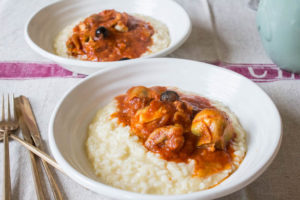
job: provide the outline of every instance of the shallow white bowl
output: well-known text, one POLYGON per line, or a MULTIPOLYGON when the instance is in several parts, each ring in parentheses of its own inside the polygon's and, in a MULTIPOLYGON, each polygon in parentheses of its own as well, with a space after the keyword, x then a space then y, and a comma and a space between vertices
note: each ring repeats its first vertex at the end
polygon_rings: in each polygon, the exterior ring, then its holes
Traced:
POLYGON ((125 65, 101 71, 83 80, 66 94, 59 102, 51 118, 49 129, 49 135, 50 147, 54 157, 65 172, 78 183, 91 190, 111 197, 127 199, 157 199, 162 200, 177 199, 210 199, 220 197, 241 189, 254 180, 269 166, 279 149, 281 140, 281 120, 277 108, 269 97, 253 82, 234 72, 204 63, 180 59, 162 58, 141 60, 125 65), (97 181, 84 150, 87 128, 98 109, 110 102, 115 96, 123 93, 131 87, 138 85, 152 86, 156 85, 167 86, 174 86, 187 91, 195 92, 203 96, 223 102, 237 115, 242 125, 247 132, 247 140, 248 150, 244 160, 236 172, 220 184, 211 189, 183 195, 175 195, 165 196, 140 194, 117 189, 97 181))
POLYGON ((191 23, 188 15, 180 5, 171 0, 99 0, 64 0, 49 5, 41 9, 30 18, 26 26, 25 33, 25 39, 30 47, 35 51, 41 55, 56 62, 67 69, 78 73, 89 74, 104 68, 132 62, 133 60, 108 62, 101 62, 81 61, 79 60, 66 58, 55 55, 53 46, 54 40, 59 32, 66 26, 79 19, 101 11, 107 9, 114 9, 121 12, 136 13, 152 17, 161 21, 168 26, 171 42, 169 47, 151 55, 145 56, 144 58, 164 56, 170 53, 179 47, 188 37, 191 31, 191 23))

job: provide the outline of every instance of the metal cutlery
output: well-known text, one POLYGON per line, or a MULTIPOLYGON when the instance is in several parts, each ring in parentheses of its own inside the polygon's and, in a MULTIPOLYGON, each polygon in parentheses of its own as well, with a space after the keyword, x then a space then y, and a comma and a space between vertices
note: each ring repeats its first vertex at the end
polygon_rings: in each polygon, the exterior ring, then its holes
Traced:
POLYGON ((2 115, 0 123, 0 131, 3 135, 4 147, 4 178, 3 199, 6 200, 10 200, 11 198, 11 189, 10 170, 9 151, 9 147, 8 138, 10 133, 15 131, 17 130, 19 125, 18 124, 16 117, 15 112, 11 116, 11 110, 15 111, 14 107, 14 102, 11 107, 10 100, 9 94, 7 97, 7 117, 5 117, 5 109, 4 94, 2 97, 2 115))
POLYGON ((37 166, 37 161, 35 155, 40 157, 51 187, 53 192, 54 198, 57 200, 63 200, 62 195, 60 190, 56 182, 48 165, 48 163, 57 169, 64 173, 58 164, 49 156, 41 150, 43 148, 42 141, 38 127, 29 101, 26 97, 22 96, 15 98, 11 101, 8 94, 6 106, 5 105, 4 96, 2 96, 2 115, 0 123, 0 140, 3 139, 4 143, 4 175, 3 200, 11 200, 11 188, 9 154, 9 150, 8 139, 9 137, 17 141, 24 146, 30 151, 30 155, 32 167, 32 171, 34 175, 34 181, 38 199, 43 200, 45 199, 39 174, 37 166), (20 125, 24 139, 24 140, 12 133, 17 130, 20 125), (5 118, 5 110, 7 110, 7 115, 5 118))
MULTIPOLYGON (((14 135, 11 135, 12 138, 27 146, 28 147, 36 153, 43 155, 44 158, 49 158, 49 156, 45 156, 46 154, 42 151, 43 149, 42 141, 38 127, 37 123, 30 104, 29 100, 25 96, 21 96, 19 97, 18 98, 18 109, 19 107, 21 114, 22 112, 22 118, 30 132, 33 143, 36 148, 32 148, 33 146, 21 139, 14 135)), ((48 165, 47 161, 49 162, 53 161, 51 158, 46 161, 46 160, 42 159, 42 163, 49 181, 54 195, 55 200, 62 200, 63 198, 60 190, 58 186, 48 165)), ((60 168, 55 161, 54 161, 53 165, 57 164, 56 165, 57 168, 60 168)))
MULTIPOLYGON (((40 200, 44 200, 45 198, 45 196, 43 190, 43 186, 41 183, 41 178, 38 169, 38 160, 37 160, 35 155, 30 151, 29 151, 31 162, 31 167, 34 180, 35 190, 37 195, 37 199, 40 200)), ((19 107, 19 98, 15 98, 14 100, 15 106, 15 110, 18 117, 18 120, 23 137, 25 141, 31 144, 33 144, 33 142, 31 138, 30 133, 25 123, 21 112, 19 107)))

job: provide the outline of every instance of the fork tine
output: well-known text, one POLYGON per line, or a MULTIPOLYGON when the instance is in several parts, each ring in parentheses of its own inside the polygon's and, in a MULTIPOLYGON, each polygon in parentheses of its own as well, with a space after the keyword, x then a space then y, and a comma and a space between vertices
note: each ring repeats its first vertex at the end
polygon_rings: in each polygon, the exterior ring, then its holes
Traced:
POLYGON ((14 92, 12 95, 12 100, 13 106, 12 107, 13 111, 13 115, 14 121, 18 121, 17 116, 15 105, 15 103, 14 92))
POLYGON ((2 114, 1 121, 4 121, 5 117, 4 103, 4 95, 2 95, 2 114))
POLYGON ((7 100, 7 104, 8 110, 7 108, 8 112, 8 121, 12 120, 11 119, 11 115, 10 106, 10 98, 8 97, 10 97, 8 93, 7 100))

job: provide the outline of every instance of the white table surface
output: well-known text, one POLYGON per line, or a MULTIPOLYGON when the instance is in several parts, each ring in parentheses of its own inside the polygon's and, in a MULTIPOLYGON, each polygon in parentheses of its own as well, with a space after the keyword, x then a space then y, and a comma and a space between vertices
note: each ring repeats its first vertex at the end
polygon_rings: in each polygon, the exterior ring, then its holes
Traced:
MULTIPOLYGON (((168 57, 174 57, 191 59, 201 61, 220 61, 234 63, 272 63, 266 55, 261 45, 255 22, 255 12, 247 7, 247 2, 240 0, 177 0, 187 11, 192 19, 193 27, 191 35, 184 45, 168 57)), ((277 106, 282 117, 284 135, 280 151, 272 164, 264 174, 247 187, 235 193, 220 199, 227 200, 240 199, 244 200, 263 199, 267 200, 286 199, 296 199, 300 197, 300 178, 300 81, 278 81, 277 82, 263 83, 259 84, 270 96, 277 106)), ((7 61, 49 61, 41 57, 30 49, 25 42, 23 37, 24 25, 26 21, 33 12, 53 1, 41 0, 0 0, 0 62, 7 61)), ((14 93, 18 95, 22 94, 29 97, 34 109, 45 145, 48 145, 47 129, 50 117, 55 105, 65 92, 81 80, 72 78, 45 78, 43 79, 19 80, 0 80, 0 93, 14 93)), ((12 185, 13 199, 31 200, 36 198, 30 166, 30 161, 27 151, 13 140, 10 144, 12 185)), ((82 187, 60 172, 56 172, 58 181, 63 191, 65 199, 109 199, 92 192, 82 187)), ((3 155, 0 155, 0 188, 2 188, 3 155)), ((49 191, 49 198, 54 199, 49 191)), ((1 142, 0 149, 4 149, 1 142)))

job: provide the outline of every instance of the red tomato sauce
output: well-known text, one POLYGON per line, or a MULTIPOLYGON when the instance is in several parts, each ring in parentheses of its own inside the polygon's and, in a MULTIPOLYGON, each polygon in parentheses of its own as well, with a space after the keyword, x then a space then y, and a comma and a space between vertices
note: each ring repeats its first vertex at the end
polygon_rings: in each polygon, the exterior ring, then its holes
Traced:
POLYGON ((160 95, 168 89, 164 87, 157 87, 147 88, 140 86, 129 89, 126 94, 118 96, 114 99, 117 101, 118 111, 110 117, 117 118, 119 123, 125 126, 127 125, 131 127, 131 131, 140 138, 140 142, 150 151, 160 154, 161 158, 168 161, 188 163, 192 158, 195 162, 194 176, 203 177, 231 168, 233 157, 234 157, 232 144, 230 141, 225 150, 220 150, 210 151, 204 147, 198 147, 197 144, 199 137, 191 133, 191 126, 192 120, 196 113, 206 108, 213 108, 208 99, 199 96, 191 95, 186 95, 178 92, 179 96, 179 100, 171 102, 160 101, 160 95), (163 132, 165 130, 169 131, 167 134, 175 132, 179 130, 183 130, 183 134, 177 134, 175 139, 172 134, 170 138, 166 138, 170 143, 161 143, 157 145, 151 145, 148 141, 150 137, 156 140, 162 138, 163 132), (154 137, 150 135, 156 131, 158 135, 154 137), (173 132, 166 129, 173 126, 173 132), (173 147, 178 147, 178 149, 171 149, 166 146, 173 147), (147 122, 145 123, 139 123, 141 119, 147 122), (179 123, 180 128, 176 127, 179 123))
POLYGON ((152 37, 154 30, 150 24, 125 13, 121 13, 114 10, 106 10, 96 14, 94 14, 88 17, 73 28, 72 36, 66 41, 67 50, 68 54, 72 56, 77 57, 83 60, 96 61, 115 61, 123 59, 128 59, 137 58, 147 51, 149 47, 153 44, 152 37))

